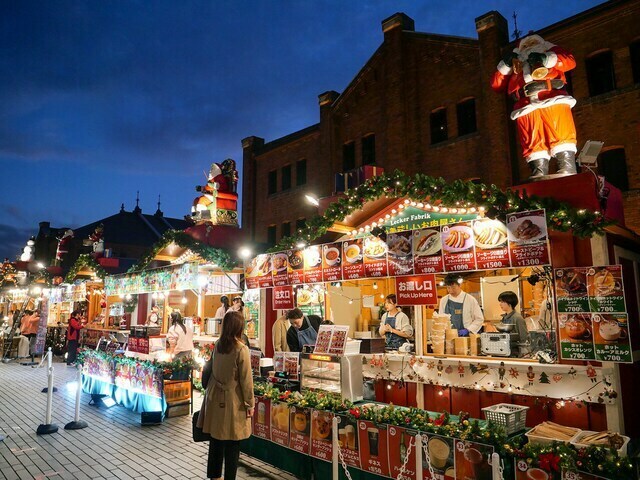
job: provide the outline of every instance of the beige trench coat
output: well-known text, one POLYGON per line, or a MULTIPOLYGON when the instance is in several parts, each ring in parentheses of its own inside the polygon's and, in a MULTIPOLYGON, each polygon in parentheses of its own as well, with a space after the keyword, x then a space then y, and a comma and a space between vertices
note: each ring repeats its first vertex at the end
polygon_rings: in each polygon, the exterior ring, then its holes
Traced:
POLYGON ((248 438, 251 434, 251 418, 247 417, 247 410, 254 407, 253 379, 251 370, 249 349, 244 344, 237 346, 235 350, 228 354, 222 354, 214 352, 212 372, 198 419, 197 425, 217 440, 240 440, 248 438))
POLYGON ((281 317, 277 319, 272 328, 272 335, 273 347, 275 352, 285 352, 290 351, 286 340, 287 336, 287 329, 289 321, 287 320, 285 316, 281 316, 281 317))

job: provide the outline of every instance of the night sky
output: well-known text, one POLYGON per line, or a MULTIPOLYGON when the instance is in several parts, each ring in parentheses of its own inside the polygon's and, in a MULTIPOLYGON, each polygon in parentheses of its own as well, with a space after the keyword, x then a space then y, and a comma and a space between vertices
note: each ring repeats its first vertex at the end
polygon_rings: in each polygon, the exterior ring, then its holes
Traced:
POLYGON ((181 218, 189 212, 195 185, 202 184, 210 163, 232 158, 242 165, 241 139, 254 134, 270 141, 318 122, 317 95, 330 89, 341 92, 382 42, 381 20, 401 10, 414 19, 416 31, 476 37, 474 18, 495 9, 509 19, 516 9, 519 29, 525 32, 547 26, 602 2, 589 0, 489 1, 424 0, 390 1, 301 0, 131 1, 25 1, 1 2, 0 17, 0 257, 16 258, 29 236, 37 233, 39 221, 50 221, 53 227, 76 227, 116 213, 123 201, 127 210, 134 208, 137 189, 140 193, 140 205, 145 213, 155 213, 159 194, 165 215, 181 218))

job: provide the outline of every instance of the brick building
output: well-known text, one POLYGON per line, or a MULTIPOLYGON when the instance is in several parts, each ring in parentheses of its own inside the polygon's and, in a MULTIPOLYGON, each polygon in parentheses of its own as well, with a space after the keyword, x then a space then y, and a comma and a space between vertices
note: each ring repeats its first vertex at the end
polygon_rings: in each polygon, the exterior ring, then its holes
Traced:
MULTIPOLYGON (((503 54, 513 48, 506 19, 498 12, 492 11, 476 19, 477 39, 416 32, 413 20, 400 12, 382 22, 383 42, 340 95, 332 90, 319 95, 320 123, 269 142, 254 135, 243 140, 243 226, 255 242, 272 244, 295 230, 317 211, 304 201, 304 193, 311 192, 321 197, 341 191, 346 174, 356 174, 363 165, 374 165, 388 171, 399 169, 409 174, 421 172, 451 180, 475 178, 504 187, 518 184, 528 176, 528 169, 521 157, 513 123, 509 118, 510 99, 491 90, 490 78, 503 54)), ((545 39, 574 53, 578 65, 568 76, 568 88, 578 102, 573 111, 578 134, 578 149, 589 139, 605 141, 605 145, 598 160, 600 173, 625 193, 626 224, 640 233, 640 28, 640 1, 616 0, 603 4, 537 31, 545 39)))

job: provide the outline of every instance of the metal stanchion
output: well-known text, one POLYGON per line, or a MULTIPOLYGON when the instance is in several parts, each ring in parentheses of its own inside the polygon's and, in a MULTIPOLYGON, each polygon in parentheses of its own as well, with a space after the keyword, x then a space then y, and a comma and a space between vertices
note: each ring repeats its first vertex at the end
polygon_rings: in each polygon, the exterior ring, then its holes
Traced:
POLYGON ((67 423, 64 428, 66 430, 73 430, 82 429, 88 427, 87 421, 80 420, 80 401, 82 390, 82 369, 77 367, 77 383, 75 405, 75 412, 74 421, 67 423))
POLYGON ((418 433, 415 438, 416 464, 416 479, 423 479, 423 465, 422 460, 423 454, 422 439, 422 435, 418 433))
MULTIPOLYGON (((46 358, 47 362, 48 369, 52 369, 53 354, 52 353, 51 349, 50 347, 45 355, 43 356, 41 361, 39 365, 37 366, 34 365, 33 368, 40 368, 45 360, 46 358)), ((41 393, 48 393, 49 387, 44 387, 41 391, 41 393)), ((56 386, 52 387, 52 392, 55 393, 57 392, 56 386)))
POLYGON ((35 432, 39 435, 50 434, 58 431, 58 426, 51 423, 52 419, 53 382, 53 377, 52 354, 51 348, 49 348, 47 354, 49 356, 48 369, 48 381, 47 400, 45 420, 45 424, 40 424, 35 432))
POLYGON ((339 480, 339 454, 338 433, 338 417, 334 415, 332 422, 332 480, 339 480))

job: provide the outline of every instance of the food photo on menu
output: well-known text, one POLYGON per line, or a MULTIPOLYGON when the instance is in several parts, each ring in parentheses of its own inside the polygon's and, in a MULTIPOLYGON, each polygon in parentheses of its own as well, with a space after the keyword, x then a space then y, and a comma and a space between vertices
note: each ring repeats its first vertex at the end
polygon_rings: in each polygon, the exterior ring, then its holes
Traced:
POLYGON ((512 214, 508 215, 508 229, 509 241, 515 243, 521 243, 540 242, 545 240, 547 231, 546 222, 546 216, 543 209, 538 211, 534 211, 512 214))
POLYGON ((440 234, 440 230, 430 229, 426 229, 422 230, 415 230, 413 233, 413 243, 414 247, 413 252, 415 256, 427 256, 434 255, 441 251, 442 247, 440 234))
POLYGON ((585 269, 579 268, 575 268, 573 269, 564 269, 564 273, 561 277, 557 278, 556 287, 559 296, 574 297, 587 296, 587 286, 586 273, 585 269))
POLYGON ((445 226, 442 230, 442 234, 443 250, 454 253, 463 252, 473 249, 474 244, 473 237, 473 231, 470 227, 462 225, 457 225, 449 228, 445 226))
POLYGON ((476 246, 486 250, 500 248, 506 246, 508 237, 506 226, 501 222, 497 220, 490 220, 478 220, 473 223, 473 231, 475 238, 476 246))
POLYGON ((303 251, 299 250, 290 250, 287 255, 288 257, 288 265, 290 270, 298 270, 303 269, 304 265, 303 251))
POLYGON ((364 241, 364 252, 365 258, 379 260, 384 258, 387 252, 387 245, 384 241, 377 237, 372 236, 370 237, 366 237, 364 241))

